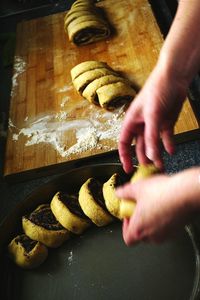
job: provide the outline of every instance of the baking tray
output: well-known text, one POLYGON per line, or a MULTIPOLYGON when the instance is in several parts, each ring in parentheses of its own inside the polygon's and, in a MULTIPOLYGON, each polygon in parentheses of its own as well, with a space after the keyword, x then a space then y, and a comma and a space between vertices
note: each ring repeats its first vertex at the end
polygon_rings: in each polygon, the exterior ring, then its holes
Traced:
POLYGON ((99 164, 73 169, 37 189, 15 207, 2 223, 0 227, 0 250, 1 278, 0 299, 24 300, 57 299, 62 300, 71 299, 132 299, 141 300, 146 299, 179 300, 199 299, 199 247, 196 234, 192 226, 187 227, 173 240, 160 245, 153 245, 142 243, 132 247, 128 247, 124 244, 121 233, 121 222, 117 221, 110 225, 100 228, 94 226, 79 236, 74 236, 59 248, 51 250, 47 259, 40 267, 34 270, 23 270, 16 266, 9 260, 6 249, 7 244, 16 234, 21 232, 21 216, 35 208, 39 204, 49 202, 54 194, 60 189, 70 192, 77 192, 82 184, 90 177, 95 177, 104 182, 115 172, 120 172, 125 177, 120 164, 99 164))

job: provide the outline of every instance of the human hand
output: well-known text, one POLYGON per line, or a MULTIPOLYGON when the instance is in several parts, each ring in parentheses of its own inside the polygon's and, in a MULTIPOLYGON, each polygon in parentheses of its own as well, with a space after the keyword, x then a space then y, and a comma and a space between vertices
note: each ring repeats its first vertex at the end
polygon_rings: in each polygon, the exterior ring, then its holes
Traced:
POLYGON ((166 151, 170 154, 173 154, 174 150, 173 133, 174 126, 177 119, 186 95, 187 89, 187 85, 178 78, 176 72, 163 72, 162 63, 158 63, 138 95, 134 100, 127 111, 122 127, 119 142, 119 151, 120 159, 126 172, 130 173, 133 169, 131 157, 131 147, 132 141, 135 137, 136 144, 135 149, 139 163, 144 164, 149 163, 149 161, 153 161, 157 168, 162 168, 163 166, 160 149, 160 137, 162 138, 162 142, 166 151))
POLYGON ((176 230, 186 224, 196 209, 196 204, 194 205, 195 201, 199 203, 199 193, 200 191, 197 174, 191 175, 187 172, 183 172, 174 176, 162 175, 155 175, 150 178, 144 180, 140 180, 134 184, 128 183, 116 190, 117 197, 125 199, 133 199, 136 203, 134 213, 130 219, 124 219, 123 224, 123 237, 126 244, 130 245, 140 241, 160 242, 173 235, 176 230), (191 191, 192 183, 194 186, 193 191, 191 191))

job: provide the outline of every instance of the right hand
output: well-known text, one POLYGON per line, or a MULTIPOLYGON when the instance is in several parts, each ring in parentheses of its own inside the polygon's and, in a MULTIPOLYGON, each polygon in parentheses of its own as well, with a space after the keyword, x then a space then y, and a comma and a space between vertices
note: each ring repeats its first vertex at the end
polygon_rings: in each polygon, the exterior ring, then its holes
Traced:
POLYGON ((164 68, 162 68, 162 63, 158 63, 146 82, 144 86, 136 98, 134 99, 126 113, 125 118, 123 123, 119 140, 119 151, 120 159, 123 165, 124 170, 128 173, 132 172, 133 169, 131 157, 131 145, 134 137, 136 141, 136 154, 140 164, 144 164, 148 163, 150 159, 159 168, 163 167, 160 148, 160 137, 162 138, 162 142, 166 151, 170 154, 174 153, 173 132, 174 126, 186 96, 188 85, 177 76, 176 72, 168 71, 164 72, 164 68))

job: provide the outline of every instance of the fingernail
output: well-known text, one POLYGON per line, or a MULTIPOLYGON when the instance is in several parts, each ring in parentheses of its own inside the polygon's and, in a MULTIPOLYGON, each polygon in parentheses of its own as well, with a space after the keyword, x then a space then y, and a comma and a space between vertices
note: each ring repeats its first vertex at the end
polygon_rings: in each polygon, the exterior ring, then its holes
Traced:
POLYGON ((153 161, 154 157, 154 152, 153 148, 148 147, 146 150, 146 154, 147 158, 153 161))

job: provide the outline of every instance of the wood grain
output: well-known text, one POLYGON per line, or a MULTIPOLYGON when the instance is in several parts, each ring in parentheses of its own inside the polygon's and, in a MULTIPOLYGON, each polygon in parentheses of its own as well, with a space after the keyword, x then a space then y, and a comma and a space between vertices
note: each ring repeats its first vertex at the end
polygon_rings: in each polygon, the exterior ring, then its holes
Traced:
MULTIPOLYGON (((147 0, 106 0, 99 3, 105 11, 116 32, 109 39, 85 46, 78 47, 70 43, 66 34, 63 29, 65 12, 23 22, 18 25, 17 32, 17 40, 10 109, 10 120, 5 159, 4 176, 10 175, 45 167, 49 167, 98 154, 105 153, 117 148, 117 136, 102 139, 99 132, 104 125, 104 137, 107 131, 111 129, 111 120, 115 126, 122 121, 124 115, 119 112, 107 114, 103 109, 88 103, 77 94, 71 83, 70 70, 78 63, 88 60, 98 60, 105 61, 114 69, 121 72, 140 88, 141 88, 156 62, 161 47, 163 43, 163 37, 152 11, 151 7, 147 0), (95 128, 96 132, 99 137, 97 143, 92 146, 85 147, 82 151, 66 152, 77 143, 77 130, 81 131, 81 127, 85 128, 85 133, 89 128, 95 128), (45 128, 45 137, 41 142, 38 138, 45 128), (74 123, 74 127, 70 128, 74 123)), ((198 124, 190 104, 187 99, 175 128, 175 134, 183 134, 198 129, 198 124)))

